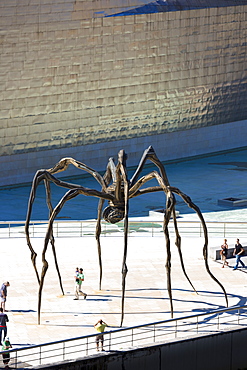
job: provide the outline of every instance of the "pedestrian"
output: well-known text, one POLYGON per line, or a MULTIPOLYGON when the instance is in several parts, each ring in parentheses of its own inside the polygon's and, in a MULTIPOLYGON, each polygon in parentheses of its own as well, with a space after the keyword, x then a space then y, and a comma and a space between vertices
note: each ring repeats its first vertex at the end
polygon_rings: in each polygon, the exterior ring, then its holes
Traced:
POLYGON ((104 335, 103 333, 105 329, 108 326, 101 318, 94 326, 97 331, 101 333, 96 336, 96 348, 98 352, 99 350, 99 341, 101 344, 101 350, 104 351, 103 347, 104 341, 104 335))
POLYGON ((83 270, 84 269, 80 268, 78 273, 76 270, 75 279, 75 296, 74 300, 78 300, 79 299, 79 295, 83 295, 85 300, 87 296, 87 294, 83 292, 82 293, 81 287, 84 280, 84 275, 83 270))
POLYGON ((221 249, 220 254, 221 254, 221 258, 223 262, 222 268, 224 268, 225 264, 228 266, 229 264, 226 260, 228 252, 228 248, 227 239, 224 239, 224 243, 221 245, 221 249))
POLYGON ((0 344, 2 344, 2 338, 4 342, 4 340, 7 335, 7 326, 6 324, 9 320, 7 314, 6 315, 3 311, 3 309, 4 308, 0 307, 0 344))
MULTIPOLYGON (((3 364, 4 362, 5 368, 9 369, 7 368, 9 368, 8 364, 10 360, 10 353, 8 352, 7 353, 3 353, 2 355, 3 359, 3 364)), ((11 348, 12 348, 12 345, 10 343, 9 338, 6 338, 3 343, 2 350, 3 351, 7 351, 11 348)))
POLYGON ((7 287, 11 286, 9 285, 11 284, 7 281, 3 283, 0 290, 0 296, 1 308, 3 308, 3 312, 5 312, 6 311, 5 306, 5 304, 7 296, 7 287))
POLYGON ((233 269, 234 270, 236 270, 238 267, 239 263, 243 266, 241 267, 245 267, 245 265, 241 259, 241 258, 244 254, 245 252, 242 246, 239 241, 239 239, 236 240, 235 248, 233 254, 234 255, 236 256, 236 263, 233 269))

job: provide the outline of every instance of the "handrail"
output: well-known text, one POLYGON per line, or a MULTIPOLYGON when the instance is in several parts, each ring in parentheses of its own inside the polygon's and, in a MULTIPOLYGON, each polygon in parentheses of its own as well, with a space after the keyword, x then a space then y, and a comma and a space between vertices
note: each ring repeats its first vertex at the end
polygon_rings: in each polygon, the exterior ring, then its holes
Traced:
MULTIPOLYGON (((175 338, 188 338, 188 336, 196 336, 199 334, 218 333, 222 331, 229 331, 238 328, 241 324, 247 329, 247 305, 235 306, 229 308, 219 309, 200 314, 187 316, 140 325, 132 327, 113 330, 104 333, 104 337, 105 347, 107 351, 122 350, 135 346, 136 347, 159 342, 167 342, 171 341, 175 338)), ((86 356, 91 355, 95 353, 95 339, 97 334, 73 338, 21 348, 9 350, 10 356, 12 361, 11 366, 19 367, 24 362, 30 366, 35 366, 49 364, 56 362, 77 359, 86 356)), ((5 352, 1 351, 0 356, 5 352)))
MULTIPOLYGON (((54 222, 54 237, 68 237, 95 236, 96 220, 58 220, 54 222)), ((247 222, 206 221, 209 237, 219 237, 223 238, 237 235, 242 238, 246 236, 247 231, 247 222)), ((153 221, 146 219, 147 220, 134 221, 130 219, 129 222, 129 235, 134 236, 163 236, 163 224, 162 220, 153 221)), ((25 221, 0 221, 0 238, 25 238, 25 221)), ((203 237, 203 229, 201 223, 198 221, 185 221, 177 219, 179 230, 181 236, 192 236, 203 237)), ((102 221, 102 229, 101 236, 122 236, 124 228, 123 221, 113 225, 102 221)), ((48 221, 30 221, 29 228, 30 237, 44 237, 47 229, 48 221)), ((171 221, 169 227, 169 231, 172 236, 174 233, 174 229, 171 221)))

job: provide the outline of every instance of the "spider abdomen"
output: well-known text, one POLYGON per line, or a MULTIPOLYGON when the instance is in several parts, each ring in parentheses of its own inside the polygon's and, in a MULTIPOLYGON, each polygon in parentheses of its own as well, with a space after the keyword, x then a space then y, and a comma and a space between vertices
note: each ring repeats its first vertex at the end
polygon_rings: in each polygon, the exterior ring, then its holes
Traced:
POLYGON ((124 218, 124 208, 121 207, 107 206, 103 211, 102 217, 103 215, 104 220, 110 223, 114 224, 120 221, 124 218))

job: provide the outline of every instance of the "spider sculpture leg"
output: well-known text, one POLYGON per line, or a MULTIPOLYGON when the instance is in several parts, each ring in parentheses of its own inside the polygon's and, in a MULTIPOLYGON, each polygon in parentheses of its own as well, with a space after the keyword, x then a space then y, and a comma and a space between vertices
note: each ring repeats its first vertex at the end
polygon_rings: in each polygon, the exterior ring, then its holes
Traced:
MULTIPOLYGON (((103 207, 104 203, 104 199, 100 199, 98 205, 98 212, 97 217, 96 230, 95 234, 97 245, 98 250, 99 270, 100 270, 99 275, 99 290, 101 290, 102 278, 103 273, 102 270, 102 265, 101 246, 100 242, 101 228, 101 220, 103 207)), ((107 187, 112 179, 114 184, 115 182, 116 184, 116 168, 112 158, 109 158, 109 160, 106 172, 103 177, 104 182, 107 187)), ((103 187, 101 191, 104 191, 103 187)))
MULTIPOLYGON (((168 196, 167 189, 171 189, 165 171, 163 164, 159 160, 156 155, 152 147, 149 147, 144 153, 139 165, 136 171, 130 181, 130 198, 134 196, 140 195, 146 193, 163 190, 168 196), (144 189, 138 193, 136 188, 138 188, 152 177, 152 173, 143 177, 142 179, 137 180, 140 173, 145 163, 148 159, 151 161, 159 168, 160 176, 156 175, 154 170, 154 177, 156 177, 160 185, 160 188, 155 187, 144 189)), ((163 227, 166 238, 167 254, 168 257, 166 265, 167 271, 167 284, 170 298, 171 297, 170 278, 170 264, 169 260, 170 252, 170 244, 168 231, 167 227, 169 222, 169 217, 173 214, 173 220, 176 236, 176 243, 178 250, 180 258, 181 266, 185 276, 194 290, 196 293, 196 291, 187 274, 184 265, 182 256, 181 245, 181 238, 179 234, 177 224, 175 212, 175 197, 173 203, 173 205, 168 212, 168 206, 166 206, 166 212, 164 218, 164 222, 163 227)), ((204 245, 203 252, 205 262, 205 266, 207 271, 212 278, 218 283, 223 291, 226 300, 226 304, 228 305, 228 301, 226 293, 224 288, 220 282, 216 279, 209 269, 207 259, 207 253, 208 241, 207 230, 205 222, 201 213, 198 207, 191 202, 190 198, 178 190, 177 189, 177 194, 187 203, 189 207, 194 209, 198 216, 203 226, 205 243, 204 245)), ((171 196, 169 196, 167 204, 172 200, 171 196)), ((171 310, 172 312, 172 305, 171 310)))
MULTIPOLYGON (((169 187, 169 181, 164 167, 162 163, 158 158, 152 146, 149 146, 144 152, 139 164, 135 172, 130 181, 130 187, 134 186, 147 160, 149 160, 157 166, 159 170, 160 175, 163 180, 165 187, 169 187)), ((178 249, 179 256, 182 269, 183 272, 186 278, 195 292, 197 293, 197 292, 188 275, 185 269, 182 252, 181 247, 181 238, 178 229, 177 224, 175 206, 175 202, 172 208, 171 213, 173 220, 176 236, 176 241, 175 243, 178 249)))
MULTIPOLYGON (((54 260, 59 280, 60 287, 62 292, 62 295, 64 295, 64 291, 62 283, 62 280, 58 264, 56 252, 55 247, 55 241, 53 233, 53 229, 50 234, 50 243, 51 243, 54 260)), ((53 211, 53 208, 51 202, 51 197, 50 182, 45 179, 44 182, 46 191, 46 195, 47 205, 50 212, 49 217, 49 219, 53 211)))
POLYGON ((38 322, 40 325, 40 315, 41 305, 42 291, 45 277, 48 267, 48 262, 47 262, 45 257, 49 241, 53 232, 53 223, 56 217, 62 209, 64 205, 67 201, 72 199, 81 194, 86 195, 91 195, 87 192, 98 194, 94 196, 105 196, 109 201, 109 197, 108 194, 102 194, 96 190, 86 189, 82 187, 79 189, 69 190, 62 198, 55 208, 54 209, 49 219, 49 221, 45 239, 44 243, 44 247, 42 253, 42 261, 43 265, 40 280, 39 290, 38 307, 38 322))
MULTIPOLYGON (((53 209, 51 204, 50 183, 48 178, 46 178, 46 171, 37 171, 37 172, 34 178, 30 195, 29 200, 27 215, 26 219, 25 228, 27 243, 31 252, 31 258, 36 275, 39 285, 40 283, 40 279, 37 268, 36 263, 36 259, 37 255, 32 246, 29 233, 29 228, 30 220, 32 212, 33 204, 35 199, 36 191, 38 186, 41 181, 44 181, 45 185, 46 193, 46 200, 50 214, 52 213, 53 209)), ((64 293, 61 278, 56 256, 55 245, 53 234, 51 234, 50 242, 51 242, 53 254, 54 256, 55 264, 59 279, 60 285, 62 292, 63 295, 64 293)))
MULTIPOLYGON (((167 271, 167 283, 169 296, 171 301, 170 275, 169 262, 170 248, 169 233, 167 227, 172 213, 175 206, 175 198, 173 194, 174 193, 180 196, 188 206, 194 210, 197 214, 199 218, 203 228, 204 234, 204 242, 203 253, 205 264, 206 270, 209 274, 212 279, 220 286, 224 294, 226 300, 226 304, 228 307, 228 300, 226 292, 222 284, 218 280, 211 272, 208 265, 208 237, 206 224, 202 215, 198 207, 193 203, 189 197, 178 189, 174 187, 166 186, 163 181, 159 174, 155 171, 145 176, 137 181, 135 185, 131 189, 130 198, 143 194, 162 190, 166 193, 167 197, 166 210, 164 218, 163 228, 165 233, 167 244, 167 261, 166 265, 167 271), (148 181, 153 178, 156 178, 161 187, 155 187, 138 190, 144 183, 148 181)), ((172 304, 171 306, 171 312, 172 310, 172 304)))
MULTIPOLYGON (((143 194, 148 193, 159 191, 163 191, 166 195, 166 207, 163 224, 163 229, 166 241, 166 245, 167 255, 166 264, 165 264, 167 276, 167 287, 170 303, 171 315, 173 318, 173 304, 172 300, 171 277, 171 261, 170 240, 168 227, 171 219, 171 215, 173 214, 176 202, 174 194, 171 192, 170 187, 166 185, 163 179, 157 171, 153 171, 139 179, 131 189, 130 194, 130 198, 143 194), (160 186, 151 187, 139 190, 141 186, 150 180, 155 178, 160 186)), ((190 281, 188 277, 189 283, 190 281)))
POLYGON ((165 236, 166 240, 166 244, 167 256, 165 267, 166 267, 167 281, 167 287, 169 298, 170 303, 171 317, 173 317, 173 304, 172 297, 171 276, 171 259, 170 240, 168 226, 170 221, 172 212, 174 207, 175 207, 175 199, 172 193, 168 190, 169 191, 166 190, 167 199, 166 202, 166 207, 163 224, 163 229, 165 236))
MULTIPOLYGON (((164 167, 162 163, 158 158, 152 146, 149 146, 144 152, 139 164, 135 172, 130 181, 130 185, 131 187, 135 185, 140 174, 147 160, 149 160, 157 166, 159 170, 160 175, 163 180, 165 187, 169 187, 169 181, 164 167)), ((177 247, 179 255, 181 267, 184 274, 189 283, 195 292, 197 293, 197 292, 190 279, 189 278, 185 269, 182 252, 181 247, 181 239, 177 225, 175 206, 175 203, 173 208, 172 206, 171 216, 172 215, 175 231, 176 237, 176 241, 175 243, 177 247)))
POLYGON ((126 262, 127 258, 127 254, 128 234, 128 222, 129 200, 129 184, 127 176, 126 165, 126 156, 124 152, 120 152, 119 155, 119 165, 117 169, 116 170, 116 174, 121 173, 124 184, 124 250, 122 266, 122 290, 121 311, 121 318, 120 327, 122 327, 122 325, 124 317, 124 306, 125 294, 126 280, 126 276, 128 271, 126 262))
POLYGON ((226 306, 228 307, 228 299, 227 294, 224 287, 212 273, 209 268, 208 261, 208 236, 206 224, 204 219, 199 208, 193 203, 189 196, 188 196, 182 192, 178 189, 173 187, 171 187, 171 191, 172 191, 180 196, 190 208, 194 209, 198 216, 201 222, 203 228, 204 236, 204 241, 205 239, 203 250, 203 255, 206 269, 211 278, 220 286, 224 294, 226 302, 226 306))
MULTIPOLYGON (((108 202, 111 204, 103 211, 107 213, 105 213, 104 217, 108 222, 115 223, 122 219, 124 220, 124 249, 122 267, 122 287, 121 310, 121 321, 120 326, 122 326, 124 315, 124 306, 125 294, 126 278, 128 270, 126 262, 127 258, 128 229, 128 211, 129 205, 128 201, 129 197, 129 184, 127 176, 126 165, 126 160, 127 156, 123 150, 121 150, 118 155, 118 163, 116 167, 111 157, 110 158, 106 174, 104 176, 105 183, 108 185, 111 179, 113 182, 111 186, 107 189, 110 193, 114 193, 114 202, 108 202), (113 212, 114 216, 113 217, 108 212, 113 212), (124 210, 121 208, 124 207, 124 210)), ((96 231, 96 238, 97 238, 99 254, 101 253, 99 238, 101 228, 100 223, 101 216, 102 212, 102 203, 100 200, 98 210, 98 217, 96 231)))
POLYGON ((99 269, 99 290, 101 290, 102 278, 102 263, 101 246, 100 242, 101 228, 101 218, 104 201, 105 200, 101 199, 99 200, 98 209, 98 213, 96 226, 96 230, 95 234, 97 245, 98 251, 99 269))
POLYGON ((36 260, 37 254, 34 250, 31 243, 29 231, 30 220, 31 218, 33 203, 34 202, 36 193, 37 187, 40 181, 42 181, 43 178, 40 170, 35 175, 34 180, 33 178, 32 188, 30 194, 26 219, 25 226, 25 232, 28 246, 31 252, 31 261, 32 261, 36 276, 39 284, 40 284, 40 279, 36 264, 36 260))
POLYGON ((40 320, 41 302, 43 286, 46 273, 48 269, 48 263, 46 259, 46 253, 49 241, 50 241, 51 237, 52 234, 53 236, 53 222, 55 218, 61 210, 66 201, 67 201, 75 197, 79 194, 80 194, 79 190, 69 190, 54 209, 49 219, 49 221, 45 239, 44 242, 44 247, 42 253, 42 261, 43 265, 40 280, 38 296, 38 324, 40 324, 40 320))
MULTIPOLYGON (((44 280, 48 267, 48 263, 45 258, 45 256, 48 244, 49 241, 53 243, 53 253, 56 258, 55 250, 53 234, 53 223, 54 219, 60 211, 66 201, 71 199, 80 194, 102 198, 106 200, 113 200, 113 196, 109 194, 92 189, 88 189, 83 187, 79 185, 71 184, 57 179, 47 171, 38 171, 34 179, 29 201, 27 216, 25 227, 27 242, 31 252, 31 257, 39 284, 39 292, 38 315, 38 321, 40 324, 40 315, 41 299, 44 280), (39 276, 36 265, 36 252, 33 250, 29 235, 29 226, 33 204, 38 184, 43 180, 47 182, 51 182, 62 187, 72 189, 64 195, 64 196, 58 204, 52 211, 49 219, 48 230, 46 235, 44 247, 42 255, 43 269, 42 267, 41 278, 39 276)), ((49 206, 51 212, 50 197, 49 191, 47 191, 48 197, 48 201, 49 206)), ((46 189, 48 190, 48 186, 46 189)))
MULTIPOLYGON (((126 155, 124 151, 119 151, 119 159, 117 167, 115 165, 112 158, 109 159, 107 170, 104 176, 104 180, 107 187, 112 179, 113 183, 113 187, 115 190, 115 199, 117 202, 121 202, 122 193, 121 188, 123 180, 124 192, 124 197, 123 201, 124 205, 124 249, 122 267, 122 287, 121 310, 121 321, 120 326, 122 326, 124 315, 124 304, 125 296, 126 278, 128 270, 126 261, 127 259, 128 228, 128 210, 129 206, 128 203, 129 187, 126 168, 126 155)), ((98 214, 96 228, 96 237, 98 249, 99 262, 100 270, 100 278, 99 289, 101 289, 102 273, 101 248, 100 243, 101 223, 101 219, 104 200, 100 199, 98 207, 98 214)))
MULTIPOLYGON (((46 185, 46 197, 49 210, 52 211, 52 208, 50 198, 50 189, 46 183, 52 182, 57 185, 69 189, 80 188, 80 186, 78 185, 67 183, 58 179, 57 180, 54 176, 48 177, 55 174, 66 170, 70 164, 74 166, 91 174, 101 185, 103 190, 107 190, 103 179, 99 173, 87 166, 81 162, 77 161, 72 158, 62 158, 55 166, 48 170, 38 170, 34 177, 30 194, 27 213, 25 227, 25 232, 28 246, 31 252, 31 258, 36 275, 39 284, 40 282, 40 278, 37 270, 36 263, 36 259, 37 255, 32 246, 30 238, 29 230, 29 226, 32 212, 33 204, 35 199, 37 187, 42 180, 44 180, 46 185)), ((53 244, 53 250, 55 251, 54 241, 51 236, 51 241, 53 244)), ((58 270, 58 275, 60 275, 59 272, 58 270)))

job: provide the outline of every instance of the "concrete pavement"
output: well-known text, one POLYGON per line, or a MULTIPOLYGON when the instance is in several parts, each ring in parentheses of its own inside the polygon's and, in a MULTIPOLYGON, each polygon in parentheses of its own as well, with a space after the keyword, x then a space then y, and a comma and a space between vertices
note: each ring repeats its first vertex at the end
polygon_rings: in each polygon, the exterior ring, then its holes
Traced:
MULTIPOLYGON (((6 306, 9 318, 8 333, 14 348, 86 335, 94 333, 93 324, 100 318, 104 319, 112 328, 119 327, 120 322, 121 292, 121 274, 123 251, 123 237, 102 238, 103 279, 101 292, 98 290, 99 276, 97 249, 96 243, 93 237, 82 238, 57 238, 56 243, 57 256, 62 277, 65 295, 61 294, 52 254, 49 246, 46 256, 49 266, 45 280, 43 291, 41 314, 41 325, 37 324, 38 285, 25 239, 2 239, 1 268, 1 279, 10 281, 6 306), (74 286, 73 275, 76 266, 84 268, 85 278, 83 289, 88 295, 86 299, 74 300, 74 286)), ((165 261, 166 257, 165 241, 163 237, 141 237, 135 236, 129 238, 127 263, 128 269, 126 289, 124 326, 132 326, 171 318, 166 281, 165 261)), ((225 300, 221 289, 210 277, 205 270, 202 252, 203 238, 182 238, 182 247, 186 269, 191 280, 199 294, 195 293, 183 275, 178 258, 178 254, 173 239, 171 244, 172 254, 172 278, 174 313, 175 317, 184 316, 225 307, 225 300)), ((221 263, 209 260, 210 270, 224 286, 228 294, 229 306, 246 303, 247 281, 247 268, 235 271, 231 268, 236 260, 231 258, 229 268, 221 268, 221 263)), ((43 239, 33 239, 33 246, 38 254, 37 260, 39 271, 41 268, 41 253, 43 245, 43 239)), ((210 245, 220 245, 222 239, 210 239, 210 245)), ((243 258, 247 266, 247 257, 243 258)))

